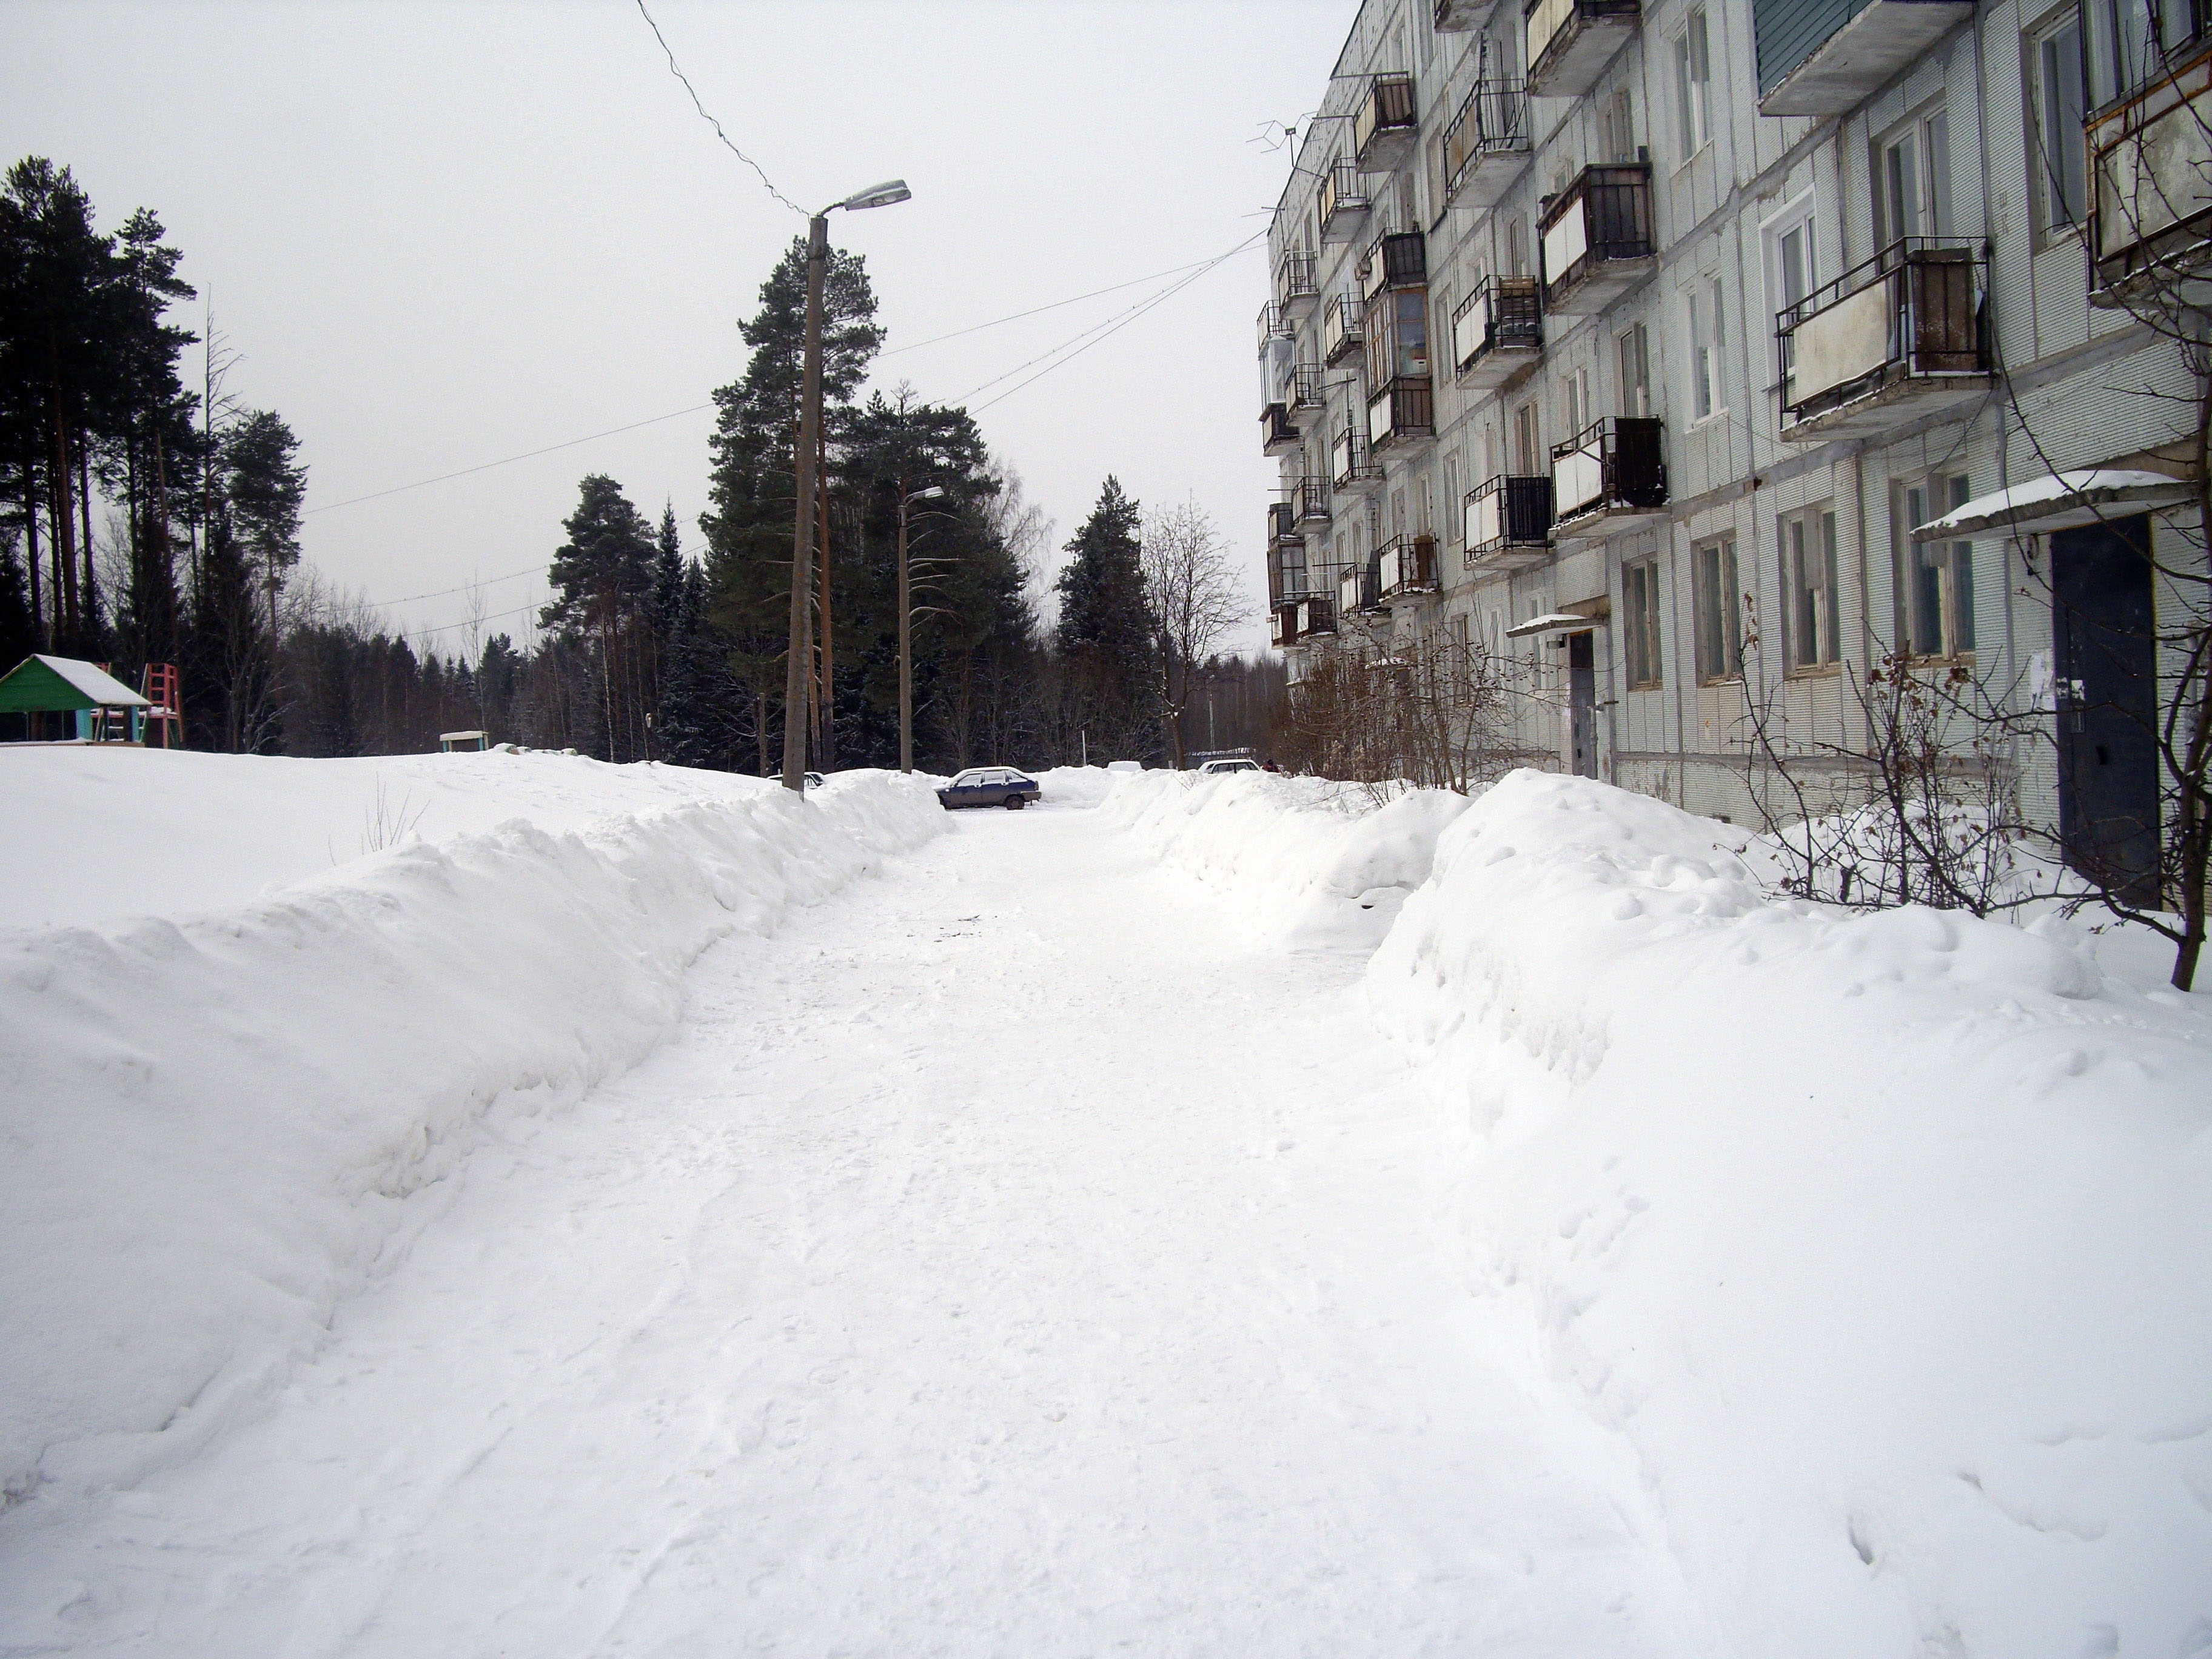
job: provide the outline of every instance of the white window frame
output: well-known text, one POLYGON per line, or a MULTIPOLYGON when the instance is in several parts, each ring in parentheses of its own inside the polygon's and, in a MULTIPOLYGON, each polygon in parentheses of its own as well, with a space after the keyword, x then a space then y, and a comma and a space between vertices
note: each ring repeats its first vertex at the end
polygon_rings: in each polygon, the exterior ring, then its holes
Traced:
POLYGON ((1784 255, 1784 241, 1791 234, 1802 233, 1806 265, 1804 294, 1810 294, 1820 285, 1820 220, 1814 191, 1808 186, 1761 223, 1767 303, 1764 313, 1770 342, 1770 367, 1775 391, 1780 389, 1790 366, 1786 343, 1775 331, 1775 322, 1780 313, 1803 295, 1790 295, 1784 255))
POLYGON ((1677 114, 1677 136, 1682 149, 1678 165, 1685 165, 1700 153, 1712 140, 1711 24, 1707 8, 1699 5, 1690 12, 1682 28, 1672 36, 1677 114))
POLYGON ((2087 216, 2087 160, 2082 118, 2088 106, 2088 70, 2083 18, 2078 5, 2069 4, 2039 20, 2022 37, 2027 60, 2028 167, 2033 207, 2034 231, 2040 245, 2082 233, 2087 216), (2073 35, 2074 76, 2071 104, 2063 99, 2054 109, 2049 73, 2052 50, 2069 32, 2073 35), (2057 200, 2059 191, 2069 186, 2078 194, 2078 201, 2068 204, 2057 200), (2067 178, 2069 161, 2074 164, 2075 176, 2067 178))
POLYGON ((1729 411, 1725 395, 1725 311, 1721 279, 1717 273, 1697 276, 1688 289, 1692 427, 1726 416, 1729 411))

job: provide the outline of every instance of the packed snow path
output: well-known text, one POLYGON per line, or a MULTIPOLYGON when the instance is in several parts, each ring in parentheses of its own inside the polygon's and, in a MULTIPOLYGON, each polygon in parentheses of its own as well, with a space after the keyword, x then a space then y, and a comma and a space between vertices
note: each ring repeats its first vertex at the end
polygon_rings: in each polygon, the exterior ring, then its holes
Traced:
POLYGON ((1656 1521, 1618 1443, 1516 1388, 1529 1356, 1498 1353, 1457 1270, 1443 1196, 1468 1141, 1358 1019, 1355 959, 1257 947, 1218 900, 1151 863, 1091 811, 963 814, 945 838, 762 939, 731 939, 696 963, 678 1037, 617 1084, 469 1158, 453 1195, 264 1418, 220 1438, 199 1459, 68 1514, 25 1504, 0 1528, 0 1650, 205 1656, 649 1655, 1619 1655, 1698 1652, 1656 1521))

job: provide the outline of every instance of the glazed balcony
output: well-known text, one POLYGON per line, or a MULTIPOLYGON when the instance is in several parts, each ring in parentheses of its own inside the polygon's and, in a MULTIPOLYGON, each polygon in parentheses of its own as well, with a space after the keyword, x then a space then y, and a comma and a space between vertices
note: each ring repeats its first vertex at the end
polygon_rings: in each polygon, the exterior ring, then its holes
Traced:
POLYGON ((1366 222, 1371 203, 1369 187, 1355 161, 1345 160, 1334 162, 1322 176, 1318 201, 1318 221, 1321 240, 1325 244, 1345 244, 1357 241, 1366 222))
POLYGON ((1530 158, 1530 126, 1528 96, 1523 82, 1514 78, 1477 82, 1442 137, 1443 205, 1482 211, 1493 207, 1530 158))
POLYGON ((1368 404, 1368 438, 1370 452, 1433 441, 1435 427, 1431 382, 1425 377, 1400 377, 1370 391, 1368 404))
POLYGON ((1332 447, 1332 483, 1338 492, 1365 494, 1381 489, 1384 477, 1382 468, 1370 459, 1367 434, 1349 428, 1339 434, 1332 447))
POLYGON ((1276 605, 1295 603, 1314 591, 1304 543, 1296 541, 1269 550, 1267 560, 1270 603, 1276 605))
POLYGON ((1545 283, 1543 303, 1546 313, 1562 315, 1588 314, 1601 311, 1650 276, 1656 266, 1649 162, 1592 165, 1584 168, 1540 215, 1539 224, 1545 283))
POLYGON ((1275 342, 1294 338, 1294 328, 1280 304, 1271 301, 1261 307, 1256 322, 1258 355, 1265 356, 1275 342))
POLYGON ((1261 417, 1263 453, 1270 457, 1278 457, 1298 452, 1302 445, 1302 435, 1285 404, 1274 403, 1265 406, 1261 417))
POLYGON ((1297 606, 1297 634, 1300 642, 1316 636, 1333 636, 1336 633, 1335 598, 1332 592, 1322 591, 1317 587, 1297 606))
POLYGON ((1605 417, 1551 451, 1553 496, 1557 532, 1583 538, 1610 533, 1664 515, 1668 495, 1660 419, 1644 417, 1605 417))
POLYGON ((1640 27, 1640 0, 1529 0, 1523 13, 1528 93, 1532 96, 1559 97, 1587 94, 1607 64, 1640 27))
POLYGON ((1331 486, 1329 477, 1310 474, 1296 481, 1291 487, 1290 500, 1285 504, 1293 508, 1296 524, 1302 529, 1326 528, 1331 519, 1331 486))
POLYGON ((1297 523, 1296 505, 1292 501, 1286 501, 1270 504, 1267 509, 1267 540, 1271 549, 1294 543, 1303 545, 1304 538, 1297 523))
POLYGON ((1468 31, 1480 28, 1484 16, 1491 10, 1491 0, 1434 0, 1433 27, 1439 33, 1468 31))
POLYGON ((1354 155, 1361 171, 1370 173, 1390 172, 1400 167, 1412 152, 1417 136, 1415 88, 1411 75, 1388 72, 1370 77, 1367 90, 1354 117, 1354 155))
POLYGON ((1553 485, 1552 477, 1498 475, 1468 493, 1462 504, 1466 566, 1470 569, 1517 570, 1541 563, 1551 556, 1553 485))
POLYGON ((1385 604, 1395 599, 1434 594, 1440 591, 1437 574, 1435 538, 1430 535, 1398 537, 1379 550, 1376 556, 1378 599, 1385 604))
POLYGON ((2173 66, 2154 83, 2092 115, 2086 125, 2091 167, 2090 231, 2094 276, 2091 303, 2106 307, 2124 307, 2154 288, 2166 287, 2183 303, 2201 310, 2212 303, 2212 45, 2203 45, 2192 52, 2173 54, 2173 66))
POLYGON ((1271 646, 1279 648, 1291 643, 1295 637, 1295 607, 1275 607, 1269 611, 1269 640, 1271 646))
POLYGON ((1846 113, 1880 89, 1974 14, 1971 0, 1797 0, 1796 3, 1754 7, 1753 23, 1760 85, 1759 111, 1762 116, 1824 116, 1846 113))
POLYGON ((1324 309, 1321 339, 1324 360, 1329 367, 1338 367, 1363 355, 1365 341, 1363 301, 1357 295, 1347 294, 1334 297, 1324 309))
POLYGON ((1358 269, 1362 296, 1370 300, 1384 291, 1426 287, 1425 236, 1417 231, 1387 232, 1374 240, 1358 269))
POLYGON ((1380 598, 1378 559, 1371 557, 1365 562, 1349 566, 1340 573, 1335 605, 1340 618, 1358 615, 1373 616, 1386 613, 1380 598))
POLYGON ((1316 255, 1310 251, 1295 250, 1285 254, 1277 270, 1276 299, 1292 326, 1310 316, 1319 301, 1316 255))
POLYGON ((1489 276, 1480 281, 1453 314, 1452 341, 1455 384, 1465 389, 1492 389, 1504 385, 1542 358, 1543 349, 1541 285, 1537 278, 1489 276))
POLYGON ((1820 442, 1838 437, 1873 435, 1980 397, 1996 383, 1982 339, 1979 309, 1986 276, 1982 260, 1968 248, 1914 238, 1902 240, 1783 311, 1777 319, 1784 364, 1781 435, 1786 441, 1820 442))

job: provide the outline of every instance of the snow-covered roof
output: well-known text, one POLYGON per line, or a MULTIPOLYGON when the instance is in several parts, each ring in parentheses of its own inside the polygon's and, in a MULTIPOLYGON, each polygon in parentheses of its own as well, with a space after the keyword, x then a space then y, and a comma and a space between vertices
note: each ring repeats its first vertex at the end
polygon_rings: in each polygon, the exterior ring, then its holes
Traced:
POLYGON ((100 707, 151 707, 149 700, 92 663, 35 653, 34 659, 60 677, 100 707))
POLYGON ((1911 536, 1917 542, 1971 535, 1990 530, 2039 533, 2092 524, 2105 517, 2121 516, 2180 503, 2192 493, 2191 485, 2165 474, 2128 469, 2087 469, 2052 474, 1970 501, 1949 514, 1914 528, 1911 536))
POLYGON ((1552 612, 1535 617, 1505 629, 1505 637, 1522 638, 1541 633, 1590 631, 1599 625, 1598 621, 1588 617, 1565 612, 1552 612))

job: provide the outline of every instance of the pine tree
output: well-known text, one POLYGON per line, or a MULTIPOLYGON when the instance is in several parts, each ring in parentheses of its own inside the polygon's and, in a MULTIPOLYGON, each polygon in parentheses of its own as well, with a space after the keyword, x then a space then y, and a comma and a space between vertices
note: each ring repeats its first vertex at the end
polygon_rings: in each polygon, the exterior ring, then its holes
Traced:
POLYGON ((1061 606, 1055 635, 1072 702, 1070 715, 1087 734, 1089 749, 1119 758, 1150 756, 1157 746, 1157 625, 1146 600, 1141 568, 1139 505, 1125 495, 1116 478, 1109 476, 1094 510, 1064 550, 1073 556, 1056 582, 1061 606))
POLYGON ((591 474, 580 482, 579 507, 564 523, 568 539, 556 552, 548 574, 557 597, 541 612, 541 625, 591 641, 592 699, 599 730, 594 749, 600 757, 622 763, 643 757, 646 703, 641 658, 650 649, 647 609, 652 586, 654 541, 648 526, 612 478, 591 474))

